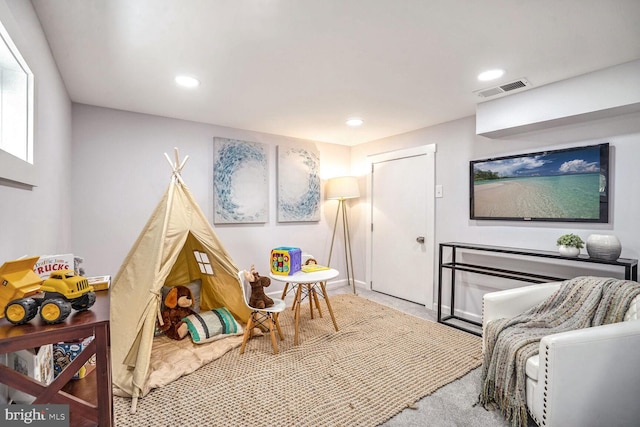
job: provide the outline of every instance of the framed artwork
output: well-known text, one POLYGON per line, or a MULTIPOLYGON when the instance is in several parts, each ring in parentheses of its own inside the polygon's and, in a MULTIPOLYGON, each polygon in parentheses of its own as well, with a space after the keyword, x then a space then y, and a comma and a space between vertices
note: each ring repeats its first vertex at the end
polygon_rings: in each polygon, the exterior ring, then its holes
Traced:
POLYGON ((213 178, 214 198, 214 223, 218 224, 239 223, 266 223, 268 219, 269 193, 268 182, 268 152, 266 144, 224 138, 214 137, 214 146, 213 178))
POLYGON ((278 182, 277 201, 277 222, 307 222, 320 220, 320 175, 319 152, 314 146, 278 146, 277 165, 277 178, 278 182))

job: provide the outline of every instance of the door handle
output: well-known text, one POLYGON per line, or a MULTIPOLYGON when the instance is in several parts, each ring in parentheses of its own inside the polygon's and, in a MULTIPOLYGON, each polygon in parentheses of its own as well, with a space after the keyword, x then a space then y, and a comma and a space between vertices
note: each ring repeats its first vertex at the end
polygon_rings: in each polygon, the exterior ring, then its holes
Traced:
POLYGON ((416 241, 421 244, 424 244, 425 240, 425 237, 424 236, 420 236, 416 238, 416 241))

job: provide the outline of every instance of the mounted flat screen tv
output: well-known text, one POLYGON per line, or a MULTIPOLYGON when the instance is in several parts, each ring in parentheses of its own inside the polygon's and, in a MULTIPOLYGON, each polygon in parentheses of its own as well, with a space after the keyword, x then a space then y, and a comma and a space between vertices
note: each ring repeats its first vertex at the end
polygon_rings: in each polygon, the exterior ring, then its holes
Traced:
POLYGON ((560 222, 583 222, 608 223, 609 169, 609 143, 588 146, 470 161, 470 218, 478 220, 549 221, 560 222))

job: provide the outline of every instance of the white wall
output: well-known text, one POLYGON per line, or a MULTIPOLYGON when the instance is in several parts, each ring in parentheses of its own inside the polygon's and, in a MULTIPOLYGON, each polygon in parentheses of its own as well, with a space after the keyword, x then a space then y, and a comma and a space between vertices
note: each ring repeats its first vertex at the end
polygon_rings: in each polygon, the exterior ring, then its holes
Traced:
MULTIPOLYGON (((84 105, 73 104, 73 137, 74 179, 72 185, 72 219, 73 251, 85 258, 84 264, 87 275, 116 274, 121 264, 170 182, 171 169, 164 157, 165 151, 173 160, 173 147, 179 147, 181 158, 188 155, 189 159, 183 171, 183 177, 210 222, 213 223, 213 137, 217 136, 269 144, 270 188, 270 218, 268 224, 217 225, 213 228, 239 268, 248 268, 254 263, 259 273, 268 271, 270 250, 281 245, 297 246, 317 257, 320 262, 328 257, 333 221, 335 217, 336 201, 323 202, 320 222, 302 223, 276 223, 276 146, 281 143, 297 141, 291 138, 84 105)), ((349 173, 350 161, 349 147, 322 143, 315 143, 320 152, 321 177, 323 181, 330 177, 349 173)), ((340 263, 331 263, 341 270, 340 263)))
MULTIPOLYGON (((587 236, 592 233, 615 234, 620 238, 623 247, 621 257, 638 258, 640 254, 640 228, 637 221, 640 216, 640 199, 637 186, 640 181, 640 169, 637 164, 640 154, 640 133, 620 134, 621 129, 626 129, 625 123, 638 120, 637 115, 608 119, 602 119, 590 124, 559 128, 510 139, 492 140, 475 134, 475 120, 474 116, 357 146, 352 149, 353 170, 361 177, 362 183, 370 179, 366 156, 383 152, 427 144, 436 144, 436 184, 442 185, 444 197, 436 199, 436 243, 452 241, 556 251, 556 238, 567 232, 577 233, 586 241, 587 236), (500 155, 523 153, 542 149, 594 144, 608 141, 612 148, 611 171, 611 184, 613 191, 609 224, 501 222, 497 221, 478 221, 469 219, 469 161, 500 155), (598 134, 597 138, 589 139, 584 129, 595 129, 592 134, 598 134)), ((368 229, 362 220, 366 215, 367 206, 361 205, 353 212, 359 227, 354 233, 358 255, 356 276, 361 279, 364 275, 364 241, 368 229)), ((474 283, 470 289, 463 289, 459 301, 464 310, 477 315, 481 314, 481 295, 492 287, 474 283)), ((433 280, 437 284, 438 272, 436 267, 433 280)), ((503 285, 494 280, 497 287, 503 285)))
POLYGON ((72 196, 69 191, 72 171, 71 154, 71 104, 36 15, 30 1, 0 0, 0 18, 9 32, 35 76, 35 97, 36 101, 35 122, 34 157, 38 186, 32 189, 27 189, 0 183, 0 263, 27 255, 71 252, 70 208, 72 196))

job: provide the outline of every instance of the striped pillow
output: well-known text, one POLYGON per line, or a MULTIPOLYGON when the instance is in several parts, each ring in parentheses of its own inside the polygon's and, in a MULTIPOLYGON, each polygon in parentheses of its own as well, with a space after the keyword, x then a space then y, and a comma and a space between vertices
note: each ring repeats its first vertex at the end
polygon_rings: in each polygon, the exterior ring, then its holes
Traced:
POLYGON ((192 314, 182 319, 186 323, 193 342, 197 344, 209 342, 231 335, 239 335, 243 333, 243 328, 233 317, 225 307, 203 312, 192 314))

